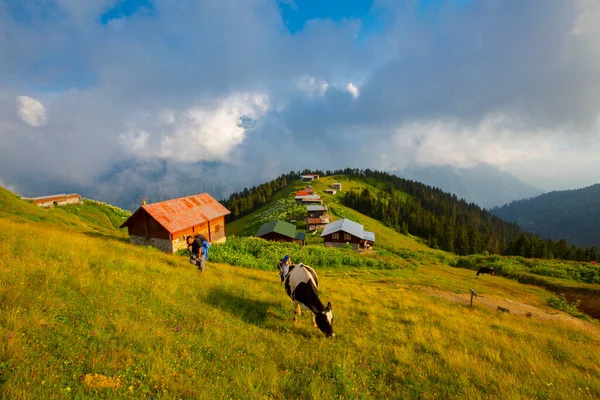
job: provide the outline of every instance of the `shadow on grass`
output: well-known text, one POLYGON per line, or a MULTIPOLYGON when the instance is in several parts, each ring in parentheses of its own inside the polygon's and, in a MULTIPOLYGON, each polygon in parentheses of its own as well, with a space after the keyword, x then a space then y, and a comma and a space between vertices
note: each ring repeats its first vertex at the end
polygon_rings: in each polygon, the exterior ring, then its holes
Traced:
POLYGON ((208 303, 219 308, 224 311, 228 312, 246 322, 262 327, 266 327, 267 316, 281 318, 273 313, 268 313, 269 307, 276 307, 277 303, 253 299, 249 297, 244 297, 238 294, 227 291, 222 288, 215 288, 210 291, 207 296, 208 303))
POLYGON ((130 242, 128 238, 114 236, 97 232, 81 232, 85 235, 96 238, 106 239, 118 241, 125 243, 129 243, 130 242))

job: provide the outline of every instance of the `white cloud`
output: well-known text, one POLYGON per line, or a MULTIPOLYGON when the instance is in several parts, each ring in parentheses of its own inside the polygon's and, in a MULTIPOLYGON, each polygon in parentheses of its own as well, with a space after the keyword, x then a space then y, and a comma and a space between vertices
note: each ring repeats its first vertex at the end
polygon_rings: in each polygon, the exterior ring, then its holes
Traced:
POLYGON ((557 150, 554 138, 554 132, 542 131, 534 132, 521 126, 518 120, 514 120, 505 115, 490 115, 478 124, 466 125, 457 120, 444 120, 408 123, 398 128, 391 138, 393 153, 384 152, 381 160, 383 168, 401 169, 412 163, 431 165, 445 165, 449 164, 461 167, 469 167, 481 163, 491 164, 500 167, 525 159, 530 160, 548 159, 554 155, 557 150), (398 158, 391 157, 395 153, 404 155, 398 158))
POLYGON ((246 117, 256 120, 266 113, 270 107, 268 96, 260 93, 236 93, 218 101, 216 106, 192 106, 181 111, 177 111, 166 109, 159 111, 155 119, 151 114, 138 123, 144 128, 134 127, 119 136, 119 141, 125 148, 129 149, 132 155, 142 158, 158 157, 164 159, 183 162, 216 161, 228 161, 228 156, 233 149, 244 141, 247 129, 241 126, 240 119, 246 117))
POLYGON ((356 86, 351 82, 349 82, 346 86, 345 88, 355 99, 359 97, 360 93, 360 92, 357 86, 356 86))
POLYGON ((45 108, 42 103, 35 99, 31 97, 25 96, 18 96, 17 99, 17 112, 22 121, 33 127, 37 127, 41 126, 45 123, 46 117, 46 113, 45 108))
POLYGON ((329 86, 328 82, 324 80, 320 80, 308 75, 303 75, 297 82, 297 87, 311 95, 318 95, 323 96, 327 91, 329 86))

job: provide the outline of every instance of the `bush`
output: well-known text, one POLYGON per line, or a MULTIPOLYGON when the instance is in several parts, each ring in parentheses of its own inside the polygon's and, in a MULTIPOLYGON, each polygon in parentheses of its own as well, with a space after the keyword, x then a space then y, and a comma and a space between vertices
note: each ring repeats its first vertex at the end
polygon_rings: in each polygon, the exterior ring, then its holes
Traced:
POLYGON ((387 257, 381 257, 375 254, 359 253, 355 250, 350 250, 328 247, 321 245, 311 245, 303 247, 293 243, 272 242, 259 238, 230 236, 225 243, 212 245, 209 251, 211 261, 226 263, 233 265, 266 270, 275 269, 277 261, 286 255, 290 255, 293 262, 299 262, 316 267, 323 268, 374 268, 385 269, 406 267, 395 260, 391 260, 387 257))
POLYGON ((578 310, 580 303, 579 299, 570 303, 566 300, 564 293, 559 296, 561 297, 551 296, 547 298, 547 302, 549 306, 566 312, 571 315, 582 319, 590 321, 591 319, 588 315, 578 310))

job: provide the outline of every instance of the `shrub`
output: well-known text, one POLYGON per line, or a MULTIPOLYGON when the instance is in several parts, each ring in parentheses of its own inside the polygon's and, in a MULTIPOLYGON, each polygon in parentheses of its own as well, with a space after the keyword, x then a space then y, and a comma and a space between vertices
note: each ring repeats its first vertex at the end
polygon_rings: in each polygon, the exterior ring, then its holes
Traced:
POLYGON ((326 247, 322 245, 309 245, 303 247, 293 243, 272 242, 259 238, 230 236, 225 243, 212 245, 209 252, 211 261, 226 263, 233 265, 266 270, 275 269, 277 261, 285 255, 290 255, 293 261, 317 267, 336 268, 377 268, 384 269, 405 267, 394 260, 374 254, 359 253, 355 250, 326 247))

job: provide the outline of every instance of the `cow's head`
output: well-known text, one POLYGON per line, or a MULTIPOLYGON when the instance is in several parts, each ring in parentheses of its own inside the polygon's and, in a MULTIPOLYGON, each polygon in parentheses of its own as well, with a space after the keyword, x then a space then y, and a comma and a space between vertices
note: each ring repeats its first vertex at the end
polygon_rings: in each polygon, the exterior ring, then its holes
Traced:
POLYGON ((329 338, 335 336, 333 332, 333 321, 332 306, 330 301, 324 311, 315 314, 315 321, 319 329, 329 338))

